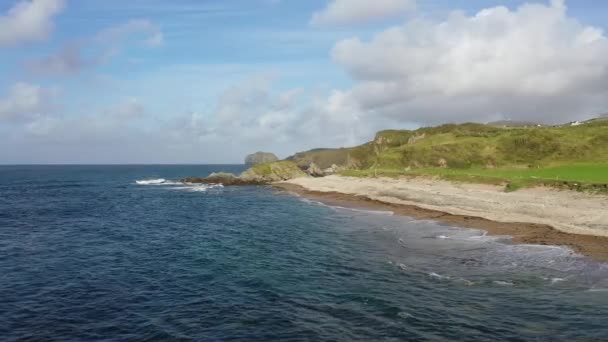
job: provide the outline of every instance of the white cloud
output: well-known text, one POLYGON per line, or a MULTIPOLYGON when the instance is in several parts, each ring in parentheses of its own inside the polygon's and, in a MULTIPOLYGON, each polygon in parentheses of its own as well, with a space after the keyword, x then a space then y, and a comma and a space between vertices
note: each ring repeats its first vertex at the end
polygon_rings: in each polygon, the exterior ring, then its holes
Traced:
POLYGON ((406 122, 433 124, 449 121, 490 120, 497 118, 522 119, 557 122, 604 111, 608 106, 608 41, 601 29, 585 25, 567 16, 565 4, 560 0, 553 0, 550 5, 526 4, 512 11, 504 7, 487 8, 470 17, 455 11, 442 23, 419 20, 383 31, 367 42, 354 38, 338 42, 332 52, 333 59, 347 70, 356 83, 348 92, 348 98, 367 115, 382 116, 406 122))
POLYGON ((143 117, 145 113, 144 107, 137 98, 131 97, 126 99, 122 102, 112 107, 105 110, 105 116, 110 119, 125 121, 136 119, 143 117))
POLYGON ((98 64, 98 61, 93 61, 85 60, 82 55, 82 44, 76 43, 69 43, 56 53, 46 56, 42 58, 25 62, 25 66, 27 70, 38 75, 70 75, 78 73, 84 68, 98 64))
POLYGON ((23 0, 18 2, 4 15, 0 16, 0 47, 17 45, 28 42, 46 40, 54 28, 53 17, 59 13, 64 8, 65 0, 23 0))
POLYGON ((246 154, 259 150, 268 150, 285 157, 295 152, 322 146, 329 147, 355 145, 372 138, 376 130, 391 126, 381 119, 368 122, 359 119, 358 108, 349 107, 348 93, 334 92, 329 97, 317 96, 301 89, 277 90, 274 77, 264 74, 256 74, 225 88, 213 106, 201 105, 198 111, 180 115, 176 113, 168 117, 160 111, 150 113, 139 98, 127 97, 102 110, 86 110, 82 112, 79 108, 94 108, 84 103, 78 106, 78 112, 72 111, 63 115, 35 115, 49 106, 42 95, 25 95, 41 93, 44 89, 34 86, 26 86, 30 91, 17 91, 21 95, 11 97, 23 99, 24 103, 18 105, 10 101, 2 100, 2 112, 18 113, 31 113, 22 118, 22 125, 12 125, 10 135, 0 135, 0 144, 14 146, 10 151, 0 149, 0 159, 14 163, 30 162, 97 163, 111 162, 140 163, 168 162, 175 163, 213 163, 240 162, 246 154), (30 152, 26 154, 12 154, 13 149, 30 152))
POLYGON ((47 114, 53 108, 52 99, 55 91, 43 88, 41 86, 20 82, 13 85, 9 91, 8 95, 4 98, 0 98, 0 121, 17 122, 25 122, 42 117, 47 114))
POLYGON ((149 20, 137 19, 106 28, 100 31, 93 37, 68 42, 58 51, 41 58, 26 61, 25 66, 28 71, 34 74, 44 76, 67 76, 77 74, 86 69, 96 67, 106 62, 119 53, 120 47, 132 36, 144 35, 139 41, 146 47, 154 48, 164 45, 164 36, 159 27, 149 20))
POLYGON ((325 9, 314 14, 310 22, 312 26, 337 25, 345 25, 370 22, 396 16, 404 13, 415 8, 415 0, 410 0, 331 0, 325 9))
POLYGON ((344 146, 357 144, 371 138, 373 134, 385 121, 379 120, 373 123, 360 121, 356 112, 342 105, 343 93, 335 92, 329 98, 317 97, 300 89, 294 89, 276 92, 273 88, 273 78, 263 75, 258 75, 246 79, 228 88, 220 94, 217 104, 212 110, 204 112, 194 112, 183 116, 173 122, 169 130, 175 139, 183 141, 185 146, 188 142, 197 141, 211 144, 230 141, 239 145, 230 149, 232 161, 254 149, 265 149, 286 156, 297 151, 323 146, 344 146))

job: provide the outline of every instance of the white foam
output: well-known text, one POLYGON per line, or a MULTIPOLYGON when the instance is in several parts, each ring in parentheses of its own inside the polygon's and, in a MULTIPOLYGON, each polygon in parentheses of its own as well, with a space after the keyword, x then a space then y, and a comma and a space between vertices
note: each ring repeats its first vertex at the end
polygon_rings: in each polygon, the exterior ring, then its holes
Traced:
POLYGON ((196 184, 188 185, 188 183, 182 184, 188 186, 174 187, 170 189, 175 190, 183 190, 193 192, 205 192, 212 189, 220 189, 224 187, 222 184, 196 184))
POLYGON ((400 269, 404 271, 408 271, 410 270, 407 266, 402 263, 399 263, 398 265, 400 269))
POLYGON ((326 205, 323 203, 316 201, 311 200, 306 198, 300 197, 299 196, 299 200, 301 200, 301 201, 309 204, 313 204, 322 206, 326 206, 328 207, 330 206, 326 205))
POLYGON ((464 284, 466 286, 471 286, 475 285, 475 282, 469 280, 464 278, 460 278, 456 280, 455 281, 455 282, 464 284))
POLYGON ((140 180, 138 180, 137 179, 136 184, 141 185, 158 185, 162 184, 166 182, 166 179, 160 178, 158 179, 140 180))
POLYGON ((223 184, 203 184, 184 182, 173 181, 167 180, 163 178, 158 179, 138 180, 137 179, 136 184, 140 185, 163 186, 174 186, 168 189, 175 190, 181 190, 193 192, 205 192, 211 189, 219 189, 224 187, 223 184))
POLYGON ((514 286, 514 283, 513 283, 509 281, 504 281, 496 280, 492 282, 493 284, 501 286, 514 286))
POLYGON ((330 207, 335 209, 352 211, 366 213, 371 214, 382 215, 393 216, 395 212, 389 211, 385 211, 371 210, 352 208, 338 206, 334 206, 328 205, 330 207))
POLYGON ((343 210, 359 212, 363 213, 380 215, 393 216, 395 212, 389 211, 370 210, 354 208, 331 205, 318 201, 311 200, 306 198, 301 197, 298 199, 305 203, 318 205, 330 208, 336 210, 343 210))
POLYGON ((411 318, 415 319, 415 315, 414 317, 413 315, 406 312, 400 312, 399 311, 398 316, 404 319, 408 319, 411 318))
POLYGON ((434 272, 432 272, 428 274, 431 278, 440 279, 450 279, 450 277, 449 276, 445 276, 434 272))

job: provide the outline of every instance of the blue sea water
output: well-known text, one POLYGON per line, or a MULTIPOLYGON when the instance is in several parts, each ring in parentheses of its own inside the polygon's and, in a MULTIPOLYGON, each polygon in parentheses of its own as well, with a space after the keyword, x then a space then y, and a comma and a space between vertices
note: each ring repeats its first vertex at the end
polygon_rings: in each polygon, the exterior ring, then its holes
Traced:
POLYGON ((488 237, 481 231, 460 228, 378 212, 331 207, 267 187, 216 187, 194 186, 177 182, 181 177, 205 175, 213 171, 241 172, 241 166, 0 166, 0 339, 6 341, 172 340, 221 341, 390 341, 413 340, 452 341, 608 341, 608 264, 596 262, 559 247, 510 244, 507 237, 488 237))

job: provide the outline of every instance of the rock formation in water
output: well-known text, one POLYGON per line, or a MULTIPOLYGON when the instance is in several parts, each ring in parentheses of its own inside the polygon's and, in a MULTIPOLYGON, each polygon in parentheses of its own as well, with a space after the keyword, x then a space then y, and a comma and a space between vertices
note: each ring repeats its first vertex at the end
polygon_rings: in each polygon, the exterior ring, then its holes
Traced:
POLYGON ((222 184, 228 186, 263 185, 286 180, 303 177, 310 177, 293 162, 289 161, 278 161, 276 162, 259 164, 252 167, 239 176, 229 173, 213 173, 207 177, 199 178, 194 177, 183 179, 183 182, 191 183, 214 184, 222 184))
POLYGON ((256 153, 246 156, 245 160, 245 164, 248 166, 252 166, 262 164, 275 162, 279 160, 276 155, 272 153, 264 152, 256 152, 256 153))

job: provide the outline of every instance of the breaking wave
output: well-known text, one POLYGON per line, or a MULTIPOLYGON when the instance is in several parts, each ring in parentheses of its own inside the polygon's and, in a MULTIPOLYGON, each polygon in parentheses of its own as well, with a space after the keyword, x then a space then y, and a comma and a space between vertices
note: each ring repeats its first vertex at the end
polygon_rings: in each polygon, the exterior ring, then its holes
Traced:
POLYGON ((166 180, 162 178, 158 179, 140 180, 136 180, 136 184, 141 185, 161 185, 166 182, 166 180))
POLYGON ((158 179, 138 180, 137 179, 135 183, 138 185, 159 186, 173 186, 168 188, 174 190, 183 190, 193 192, 204 192, 211 189, 220 189, 224 187, 223 184, 199 184, 167 180, 163 178, 158 179))

